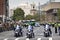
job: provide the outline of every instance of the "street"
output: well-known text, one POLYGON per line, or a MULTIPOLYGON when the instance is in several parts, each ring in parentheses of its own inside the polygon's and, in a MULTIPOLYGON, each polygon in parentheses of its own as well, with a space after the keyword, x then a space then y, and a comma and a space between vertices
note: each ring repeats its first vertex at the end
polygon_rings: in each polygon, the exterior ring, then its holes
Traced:
POLYGON ((0 0, 0 40, 60 40, 60 0, 0 0), (50 28, 51 26, 51 30, 50 28))
MULTIPOLYGON (((44 33, 44 27, 42 26, 39 27, 34 27, 35 38, 32 38, 28 40, 59 40, 60 40, 60 36, 57 34, 59 33, 55 34, 54 32, 54 28, 50 28, 52 29, 52 36, 50 37, 44 37, 43 31, 44 33)), ((14 37, 14 31, 7 31, 0 33, 0 40, 27 40, 29 39, 27 38, 26 37, 26 28, 23 28, 23 37, 17 37, 19 38, 14 37)))

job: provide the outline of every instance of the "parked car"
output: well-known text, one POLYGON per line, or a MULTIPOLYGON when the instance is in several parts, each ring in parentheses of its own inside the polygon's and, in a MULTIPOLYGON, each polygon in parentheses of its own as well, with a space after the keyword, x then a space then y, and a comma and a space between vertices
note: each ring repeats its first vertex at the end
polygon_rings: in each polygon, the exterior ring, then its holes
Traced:
POLYGON ((39 22, 35 22, 35 27, 40 27, 40 23, 39 22))

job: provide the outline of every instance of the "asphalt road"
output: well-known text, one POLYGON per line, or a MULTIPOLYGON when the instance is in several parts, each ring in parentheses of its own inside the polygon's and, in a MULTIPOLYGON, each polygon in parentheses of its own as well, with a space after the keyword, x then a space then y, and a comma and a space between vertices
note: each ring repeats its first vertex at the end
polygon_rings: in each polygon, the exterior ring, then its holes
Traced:
POLYGON ((31 38, 31 39, 26 38, 26 28, 23 28, 23 37, 17 37, 19 38, 14 37, 14 31, 8 31, 0 33, 0 40, 60 40, 60 37, 57 32, 57 34, 54 33, 54 28, 50 28, 52 29, 52 36, 50 37, 44 37, 43 31, 44 33, 44 27, 42 26, 39 27, 34 27, 35 38, 31 38))

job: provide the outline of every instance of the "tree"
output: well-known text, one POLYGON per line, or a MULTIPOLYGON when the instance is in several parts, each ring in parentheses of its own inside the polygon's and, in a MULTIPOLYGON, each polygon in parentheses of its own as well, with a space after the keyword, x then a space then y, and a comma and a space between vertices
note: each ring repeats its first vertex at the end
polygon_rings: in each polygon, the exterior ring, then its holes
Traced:
POLYGON ((20 8, 18 8, 14 10, 14 13, 12 19, 15 20, 23 20, 24 18, 24 14, 25 14, 23 10, 20 8))
POLYGON ((40 15, 38 14, 34 14, 33 17, 35 20, 40 21, 40 15))
POLYGON ((57 14, 58 20, 60 20, 60 9, 58 9, 57 14))
POLYGON ((24 18, 28 20, 33 19, 33 16, 32 15, 28 15, 24 18))
POLYGON ((38 21, 39 21, 39 17, 40 18, 38 14, 33 14, 35 15, 27 15, 25 18, 25 19, 30 20, 30 19, 34 19, 38 21))

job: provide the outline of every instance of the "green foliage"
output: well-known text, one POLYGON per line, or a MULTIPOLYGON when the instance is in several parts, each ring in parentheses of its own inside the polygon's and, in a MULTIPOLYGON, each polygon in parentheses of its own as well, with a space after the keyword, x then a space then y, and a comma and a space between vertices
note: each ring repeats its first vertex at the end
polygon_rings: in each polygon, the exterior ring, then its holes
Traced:
POLYGON ((14 10, 14 13, 12 18, 14 19, 12 20, 23 20, 24 18, 24 14, 25 14, 23 10, 20 8, 16 8, 18 9, 14 10))
POLYGON ((45 21, 45 17, 46 19, 45 14, 40 14, 42 15, 36 14, 32 15, 28 15, 24 18, 26 19, 29 20, 31 19, 35 19, 37 21, 45 21))
POLYGON ((33 19, 33 16, 32 15, 28 15, 24 18, 28 20, 33 19))
POLYGON ((38 21, 39 21, 39 17, 40 18, 38 14, 33 14, 35 15, 27 15, 25 18, 25 19, 30 20, 30 19, 34 19, 38 21))
POLYGON ((60 19, 60 10, 59 8, 57 12, 58 12, 57 15, 59 21, 60 19))
POLYGON ((38 14, 34 14, 33 17, 35 20, 40 21, 40 15, 38 14))

